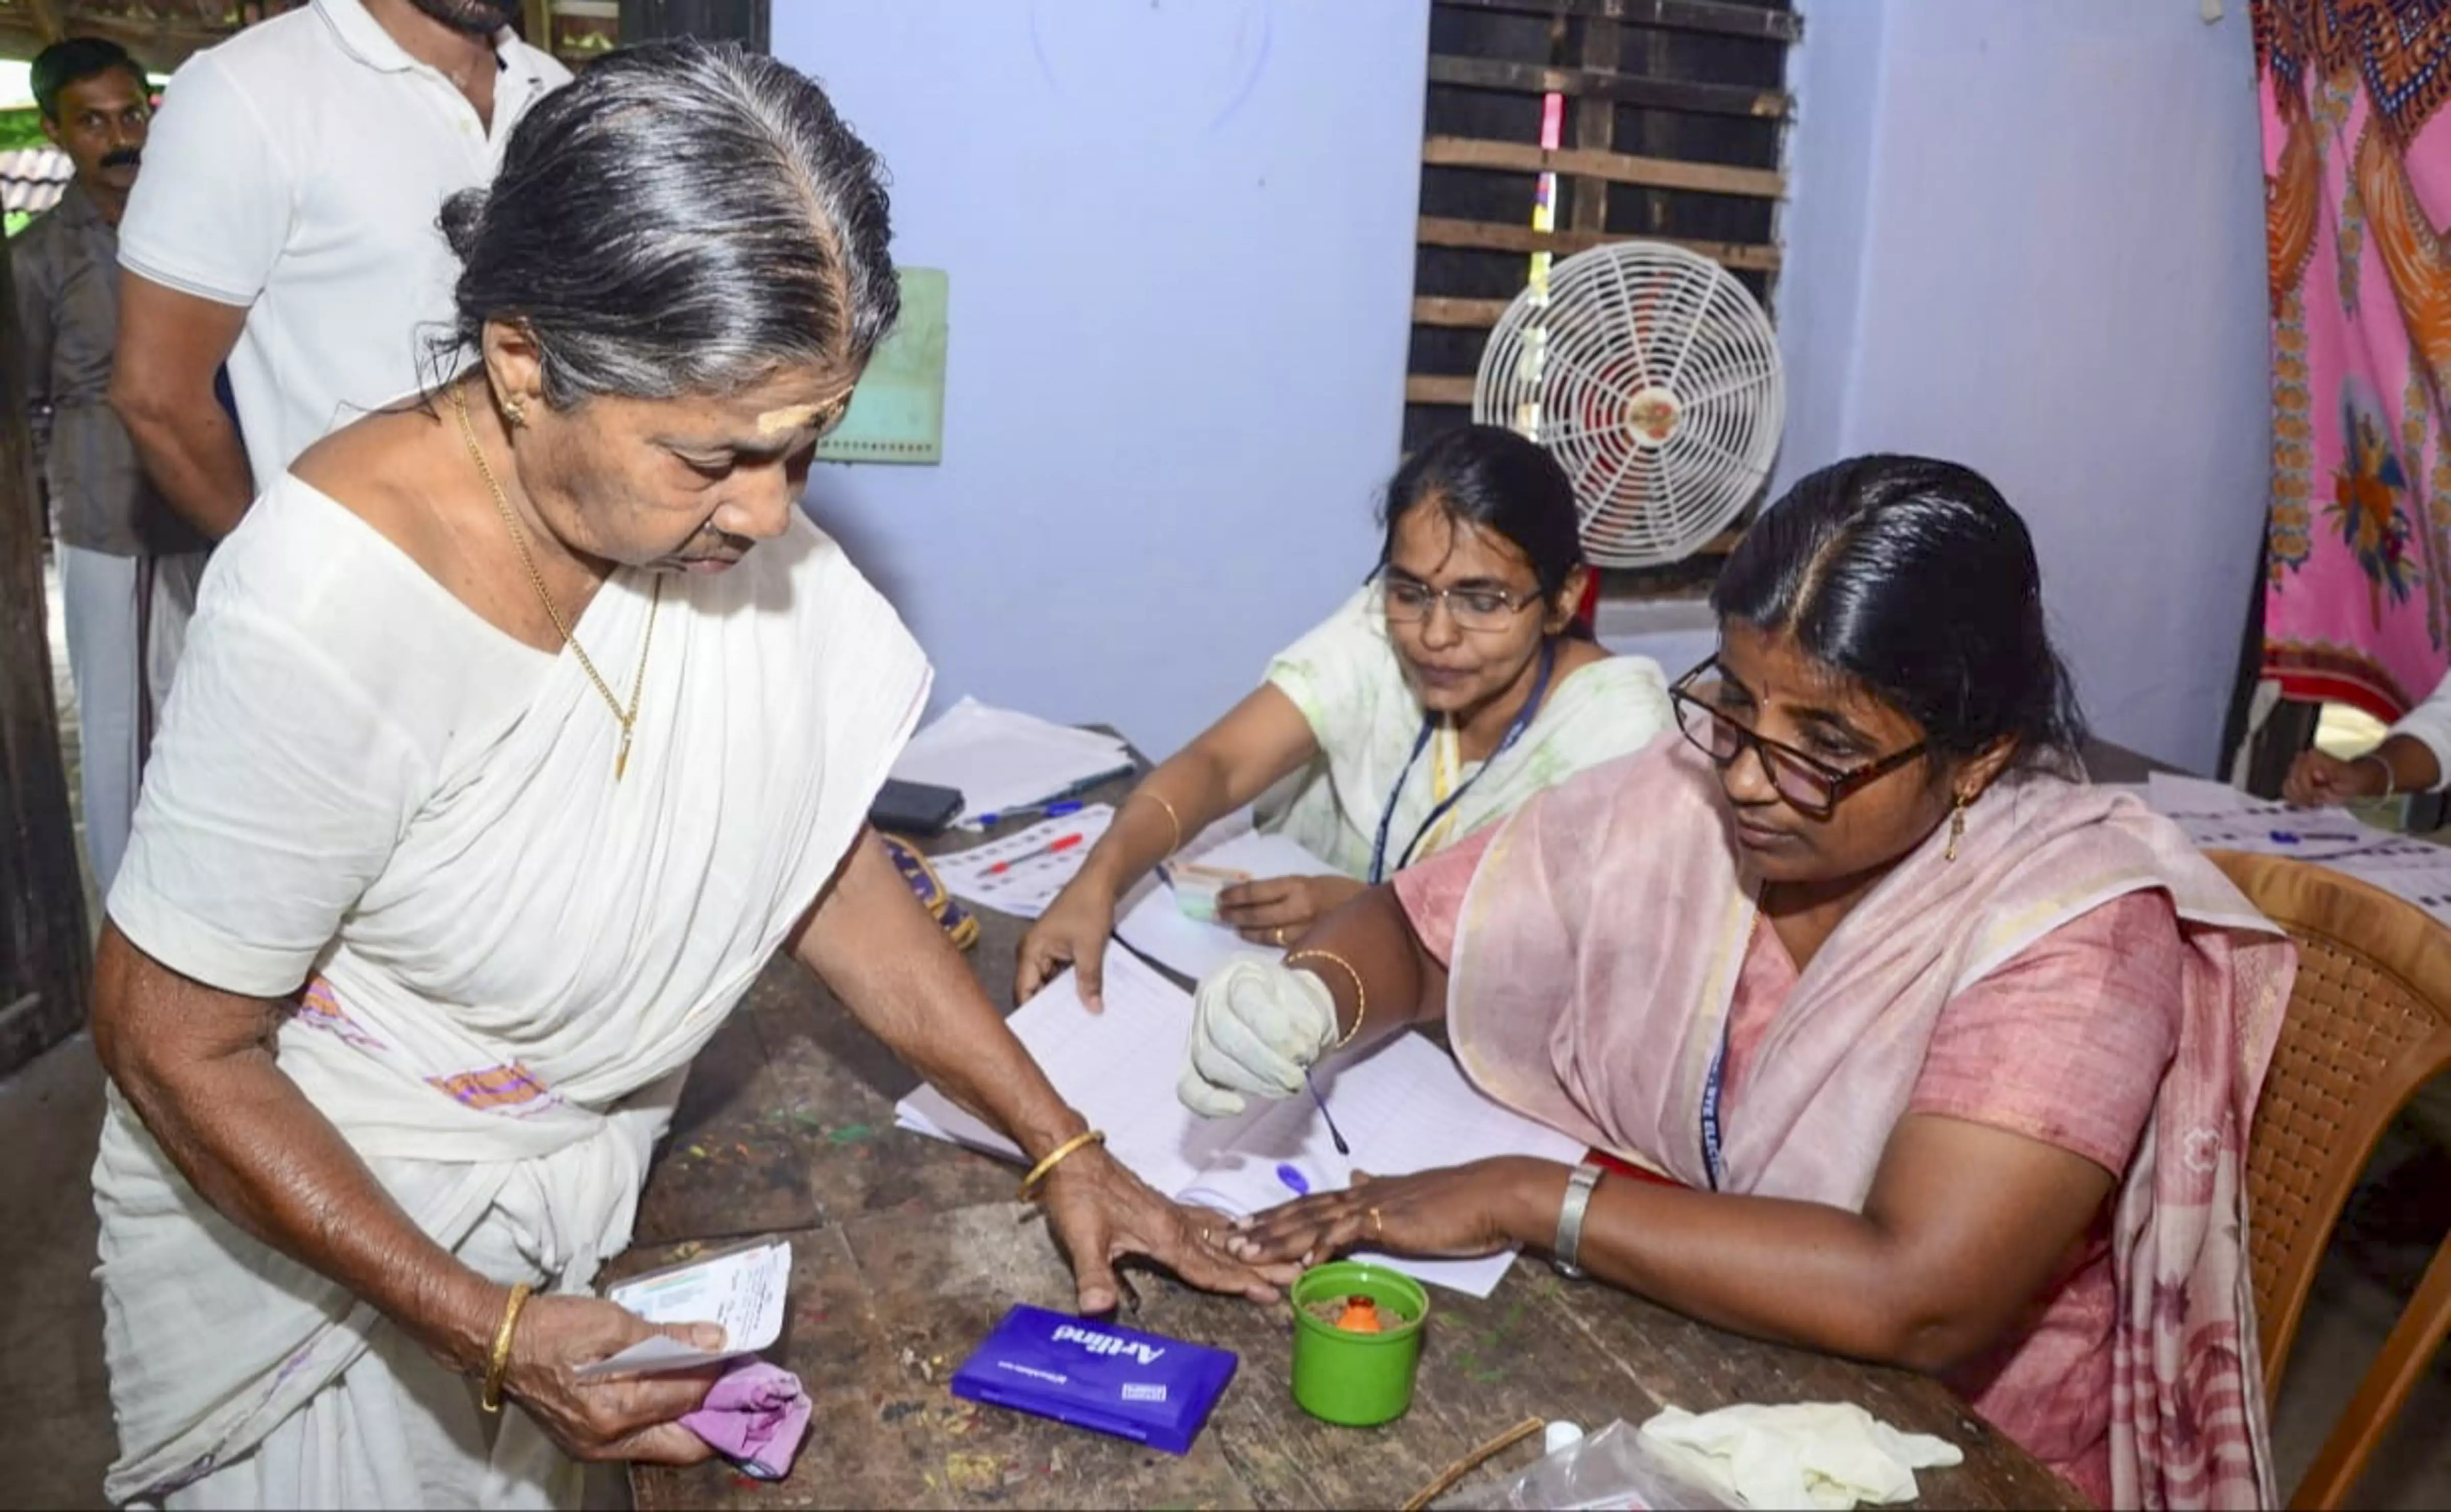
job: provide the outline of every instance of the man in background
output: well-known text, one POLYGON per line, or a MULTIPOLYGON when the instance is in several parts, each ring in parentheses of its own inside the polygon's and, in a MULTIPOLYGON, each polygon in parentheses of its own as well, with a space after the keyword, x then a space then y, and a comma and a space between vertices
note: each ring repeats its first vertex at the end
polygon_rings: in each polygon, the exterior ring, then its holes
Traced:
POLYGON ((61 202, 10 243, 25 382, 32 405, 51 411, 49 432, 37 444, 52 514, 71 677, 80 719, 81 781, 88 859, 98 888, 108 891, 127 840, 144 753, 192 610, 206 542, 150 485, 120 421, 107 403, 119 328, 117 230, 141 165, 150 116, 147 80, 126 51, 107 39, 72 38, 49 47, 31 63, 30 81, 45 132, 71 160, 75 174, 61 202))
POLYGON ((327 430, 420 389, 427 339, 448 323, 458 266, 436 223, 449 195, 491 181, 509 132, 533 103, 570 74, 509 29, 519 0, 315 0, 191 57, 167 87, 145 180, 132 199, 121 241, 122 354, 110 394, 154 482, 186 518, 214 538, 235 527, 257 490, 327 430), (225 361, 245 437, 213 397, 213 374, 225 361))

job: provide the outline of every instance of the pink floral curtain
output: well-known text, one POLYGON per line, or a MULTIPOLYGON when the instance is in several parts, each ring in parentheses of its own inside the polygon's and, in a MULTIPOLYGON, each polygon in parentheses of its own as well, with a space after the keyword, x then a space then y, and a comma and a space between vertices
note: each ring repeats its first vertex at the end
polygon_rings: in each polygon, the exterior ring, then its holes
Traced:
POLYGON ((2253 0, 2265 153, 2273 351, 2274 422, 2264 668, 2290 698, 2345 701, 2391 720, 2430 693, 2451 663, 2451 249, 2437 227, 2451 210, 2451 127, 2435 117, 2451 86, 2451 9, 2435 0, 2253 0))

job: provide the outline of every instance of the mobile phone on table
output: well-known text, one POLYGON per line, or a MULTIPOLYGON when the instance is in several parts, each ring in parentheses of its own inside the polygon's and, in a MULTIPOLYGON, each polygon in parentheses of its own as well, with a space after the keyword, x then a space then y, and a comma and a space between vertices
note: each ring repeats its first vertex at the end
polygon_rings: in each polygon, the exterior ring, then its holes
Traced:
POLYGON ((966 798, 960 790, 943 786, 887 778, 868 812, 871 822, 881 829, 924 839, 940 834, 961 813, 966 798))

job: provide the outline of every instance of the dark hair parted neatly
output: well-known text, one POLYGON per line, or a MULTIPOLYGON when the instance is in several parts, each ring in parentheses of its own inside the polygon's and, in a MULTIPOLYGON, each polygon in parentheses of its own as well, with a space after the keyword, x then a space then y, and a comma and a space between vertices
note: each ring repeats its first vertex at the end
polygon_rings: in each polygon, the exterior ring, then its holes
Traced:
POLYGON ((1439 433, 1404 461, 1387 487, 1379 515, 1384 533, 1380 564, 1382 569, 1392 559, 1400 522, 1413 508, 1429 501, 1456 520, 1482 527, 1513 543, 1527 558, 1542 594, 1553 599, 1562 588, 1570 572, 1582 562, 1578 513, 1571 480, 1548 450, 1512 431, 1498 426, 1472 424, 1439 433))
POLYGON ((1918 721, 1940 756, 1962 758, 2013 736, 2022 759, 2077 756, 2087 733, 2069 676, 2048 635, 2036 556, 2025 522, 1987 480, 1960 464, 1907 456, 1874 455, 1841 461, 1803 478, 1761 515, 1725 563, 1711 599, 1718 616, 1793 637, 1806 653, 1854 679, 1918 721))
POLYGON ((476 349, 487 322, 518 322, 540 348, 545 400, 559 409, 599 395, 649 399, 735 392, 785 368, 864 363, 899 314, 898 285, 889 253, 889 202, 880 160, 841 120, 818 85, 784 64, 734 44, 676 39, 613 51, 539 103, 514 128, 491 188, 461 191, 444 206, 441 226, 463 266, 456 287, 456 326, 435 344, 448 363, 476 349))

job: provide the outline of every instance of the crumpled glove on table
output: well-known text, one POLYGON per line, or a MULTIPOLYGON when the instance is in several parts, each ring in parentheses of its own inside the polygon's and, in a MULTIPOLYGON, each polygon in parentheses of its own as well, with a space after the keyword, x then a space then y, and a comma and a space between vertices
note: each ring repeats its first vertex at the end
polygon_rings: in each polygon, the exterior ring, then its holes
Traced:
POLYGON ((1964 1460, 1959 1448, 1936 1437, 1900 1432, 1854 1404, 1737 1404, 1697 1416, 1671 1405, 1642 1424, 1643 1437, 1679 1452, 1676 1461, 1715 1487, 1735 1493, 1753 1507, 1851 1509, 1859 1502, 1885 1504, 1912 1501, 1918 1494, 1915 1468, 1954 1466, 1964 1460))

